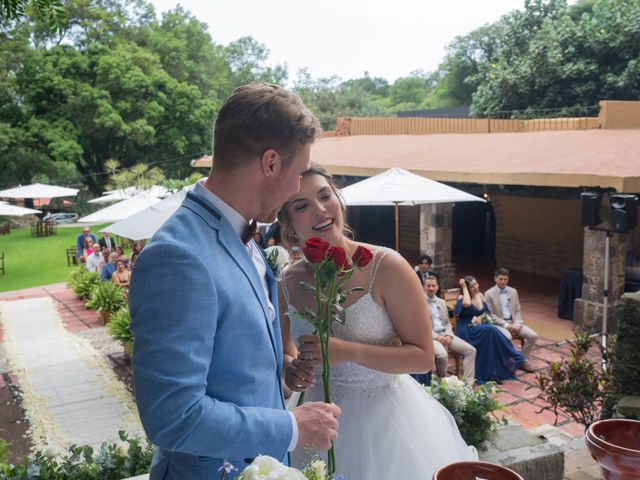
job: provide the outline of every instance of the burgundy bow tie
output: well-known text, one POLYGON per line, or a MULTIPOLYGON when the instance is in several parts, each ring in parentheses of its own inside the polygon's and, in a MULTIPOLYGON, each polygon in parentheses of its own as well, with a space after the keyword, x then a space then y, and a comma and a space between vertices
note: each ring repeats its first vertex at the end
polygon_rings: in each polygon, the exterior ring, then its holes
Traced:
POLYGON ((254 236, 256 232, 257 228, 257 224, 256 220, 253 220, 247 228, 243 237, 242 238, 244 244, 247 244, 254 236))

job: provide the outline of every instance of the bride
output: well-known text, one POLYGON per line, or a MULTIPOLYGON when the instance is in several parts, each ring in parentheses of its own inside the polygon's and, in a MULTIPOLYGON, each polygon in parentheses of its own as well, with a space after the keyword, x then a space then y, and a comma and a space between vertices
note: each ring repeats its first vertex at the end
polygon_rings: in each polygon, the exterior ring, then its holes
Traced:
MULTIPOLYGON (((314 236, 343 248, 351 258, 359 244, 372 250, 373 260, 364 269, 355 271, 345 288, 362 287, 362 291, 354 292, 344 303, 347 312, 345 325, 335 323, 329 347, 330 352, 332 401, 342 408, 339 433, 335 443, 337 471, 348 479, 380 478, 427 479, 441 466, 458 461, 477 460, 475 448, 466 446, 450 413, 435 400, 408 374, 425 372, 433 367, 434 355, 427 305, 414 271, 400 255, 387 248, 357 243, 345 235, 344 208, 330 176, 319 166, 314 165, 302 174, 300 191, 289 199, 279 214, 283 238, 287 244, 299 244, 314 236)), ((306 391, 305 401, 322 401, 321 358, 319 341, 308 322, 289 318, 285 313, 314 307, 313 294, 297 287, 301 281, 312 283, 312 269, 304 259, 293 264, 283 272, 280 284, 280 315, 283 336, 285 383, 294 392, 306 391)), ((293 463, 300 466, 305 460, 304 446, 299 446, 293 456, 293 463)), ((295 403, 297 394, 289 400, 295 403)))

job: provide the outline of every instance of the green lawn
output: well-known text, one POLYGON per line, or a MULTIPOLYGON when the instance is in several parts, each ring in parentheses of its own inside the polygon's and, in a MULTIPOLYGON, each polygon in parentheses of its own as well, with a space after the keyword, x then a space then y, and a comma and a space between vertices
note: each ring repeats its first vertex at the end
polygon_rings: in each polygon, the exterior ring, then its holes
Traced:
MULTIPOLYGON (((59 225, 57 231, 57 235, 49 237, 32 237, 29 228, 25 228, 12 230, 10 234, 0 236, 0 254, 5 253, 5 275, 0 274, 0 292, 8 291, 66 281, 72 267, 67 267, 66 249, 76 245, 76 236, 81 233, 82 227, 76 225, 72 226, 59 225)), ((101 238, 97 232, 107 224, 91 226, 91 230, 97 238, 101 238)))

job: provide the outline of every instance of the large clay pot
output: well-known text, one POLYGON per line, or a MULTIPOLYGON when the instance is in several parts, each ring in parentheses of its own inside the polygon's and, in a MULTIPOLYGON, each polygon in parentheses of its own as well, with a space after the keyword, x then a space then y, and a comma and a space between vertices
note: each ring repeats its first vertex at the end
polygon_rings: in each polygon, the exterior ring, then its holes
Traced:
POLYGON ((585 440, 590 454, 599 465, 605 480, 640 480, 640 421, 624 419, 612 419, 595 422, 590 425, 585 434, 585 440))
POLYGON ((433 476, 433 480, 475 480, 479 478, 490 480, 525 480, 519 474, 503 466, 479 461, 476 462, 469 461, 453 463, 438 469, 433 476))

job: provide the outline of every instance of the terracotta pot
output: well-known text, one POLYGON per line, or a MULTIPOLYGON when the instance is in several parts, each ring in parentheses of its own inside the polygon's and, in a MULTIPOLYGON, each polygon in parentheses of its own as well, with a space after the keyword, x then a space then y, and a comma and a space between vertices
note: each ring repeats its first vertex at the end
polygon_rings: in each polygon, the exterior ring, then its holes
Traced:
POLYGON ((585 440, 590 454, 599 465, 605 480, 640 480, 640 421, 624 419, 611 419, 595 422, 590 425, 585 434, 585 440))
POLYGON ((133 346, 132 342, 128 341, 126 341, 122 343, 125 357, 129 358, 129 360, 132 356, 133 346))
POLYGON ((453 463, 445 466, 436 471, 433 476, 433 480, 475 480, 478 478, 485 480, 525 480, 519 474, 505 467, 498 465, 480 461, 476 462, 469 461, 453 463))
POLYGON ((103 325, 107 325, 111 319, 113 312, 99 312, 99 317, 102 322, 103 325))

